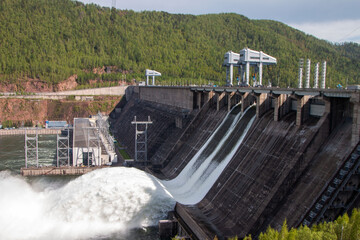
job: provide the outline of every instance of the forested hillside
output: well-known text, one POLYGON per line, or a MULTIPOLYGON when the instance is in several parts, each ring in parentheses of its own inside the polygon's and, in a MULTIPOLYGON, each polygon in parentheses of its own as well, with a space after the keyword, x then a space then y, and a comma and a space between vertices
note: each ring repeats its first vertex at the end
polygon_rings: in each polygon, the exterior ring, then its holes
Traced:
POLYGON ((87 5, 69 0, 0 0, 0 84, 14 83, 18 85, 30 79, 42 80, 51 86, 76 74, 78 84, 87 85, 91 79, 100 79, 103 83, 116 82, 122 79, 130 80, 135 78, 140 81, 144 79, 145 68, 155 69, 163 74, 158 80, 164 83, 176 82, 190 83, 205 83, 212 82, 218 84, 225 83, 225 70, 222 66, 224 53, 230 50, 237 52, 245 47, 265 52, 277 58, 278 65, 265 68, 264 79, 276 86, 297 86, 298 58, 310 58, 313 63, 324 60, 328 61, 327 72, 328 85, 334 87, 339 83, 345 85, 346 81, 350 84, 359 83, 360 53, 360 45, 352 43, 341 45, 334 45, 305 34, 279 22, 264 20, 252 20, 237 14, 213 14, 196 16, 192 15, 170 14, 163 12, 139 12, 102 8, 96 5, 87 5), (103 75, 92 70, 105 66, 106 71, 103 75))

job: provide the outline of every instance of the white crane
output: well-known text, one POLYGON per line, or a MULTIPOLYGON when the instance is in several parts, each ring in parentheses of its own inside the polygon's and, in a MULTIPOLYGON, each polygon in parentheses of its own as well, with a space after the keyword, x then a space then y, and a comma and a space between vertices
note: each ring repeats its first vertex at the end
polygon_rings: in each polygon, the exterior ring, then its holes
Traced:
POLYGON ((224 62, 223 66, 227 66, 227 85, 232 86, 233 74, 233 66, 239 67, 239 74, 241 77, 241 84, 245 84, 245 85, 249 86, 249 78, 250 66, 254 66, 258 68, 259 76, 259 80, 257 85, 262 85, 262 71, 263 65, 270 65, 277 64, 277 60, 273 57, 260 51, 252 50, 248 48, 245 48, 240 51, 240 54, 230 51, 225 54, 224 58, 224 62))

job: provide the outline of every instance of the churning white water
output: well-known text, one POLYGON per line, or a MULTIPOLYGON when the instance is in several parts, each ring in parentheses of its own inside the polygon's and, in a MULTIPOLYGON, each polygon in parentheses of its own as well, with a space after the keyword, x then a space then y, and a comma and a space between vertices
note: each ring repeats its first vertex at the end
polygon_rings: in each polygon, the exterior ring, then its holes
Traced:
POLYGON ((196 204, 204 197, 234 155, 256 116, 246 113, 229 114, 200 150, 192 159, 176 179, 169 181, 161 181, 146 173, 134 168, 116 167, 97 170, 66 182, 52 181, 43 178, 30 182, 21 176, 15 176, 8 171, 0 171, 0 239, 76 239, 103 238, 112 233, 125 232, 132 228, 139 228, 156 225, 160 219, 164 219, 169 211, 173 210, 176 201, 185 204, 196 204), (243 127, 241 121, 249 121, 243 127), (247 114, 247 119, 242 118, 247 114))
POLYGON ((0 224, 1 228, 0 239, 84 239, 93 237, 98 235, 102 236, 114 232, 120 232, 132 228, 157 225, 159 219, 166 217, 167 212, 173 209, 175 202, 172 198, 154 177, 142 171, 132 168, 111 168, 94 171, 78 178, 59 188, 50 184, 38 191, 22 178, 12 176, 6 171, 0 172, 0 224))

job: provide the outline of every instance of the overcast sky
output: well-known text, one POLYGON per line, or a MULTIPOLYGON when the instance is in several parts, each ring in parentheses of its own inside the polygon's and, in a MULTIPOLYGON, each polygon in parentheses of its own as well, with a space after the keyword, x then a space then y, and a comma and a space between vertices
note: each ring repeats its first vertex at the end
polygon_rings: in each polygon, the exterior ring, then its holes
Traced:
POLYGON ((256 1, 235 0, 154 0, 80 0, 85 3, 95 3, 102 6, 111 7, 116 2, 116 9, 130 9, 136 11, 151 10, 160 11, 165 11, 171 13, 196 14, 194 15, 213 13, 237 13, 245 16, 251 19, 267 19, 279 21, 319 38, 334 42, 339 42, 350 41, 360 43, 360 0, 277 0, 254 0, 256 1))

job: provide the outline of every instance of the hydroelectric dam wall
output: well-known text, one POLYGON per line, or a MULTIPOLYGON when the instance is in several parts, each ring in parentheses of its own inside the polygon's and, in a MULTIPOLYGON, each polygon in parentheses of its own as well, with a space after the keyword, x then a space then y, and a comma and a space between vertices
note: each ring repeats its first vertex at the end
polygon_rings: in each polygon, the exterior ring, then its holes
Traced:
MULTIPOLYGON (((308 225, 325 220, 334 220, 338 215, 360 206, 360 177, 359 162, 360 148, 359 144, 360 128, 360 95, 359 91, 310 89, 242 88, 182 87, 166 87, 146 86, 128 88, 126 95, 111 114, 111 124, 115 137, 131 157, 135 157, 135 128, 131 123, 135 115, 140 122, 150 117, 153 123, 149 126, 147 138, 147 160, 138 163, 140 168, 145 169, 161 179, 172 179, 178 176, 185 167, 200 150, 226 117, 230 109, 240 102, 242 113, 249 106, 255 104, 255 118, 240 145, 236 147, 235 151, 225 168, 202 200, 194 204, 176 204, 175 213, 181 220, 184 229, 191 234, 194 239, 213 239, 215 235, 221 239, 234 236, 243 237, 248 234, 256 236, 270 225, 278 230, 286 218, 289 227, 296 227, 302 224, 308 225)), ((234 131, 229 137, 239 139, 242 132, 234 131)), ((230 150, 225 147, 218 152, 230 150)))

